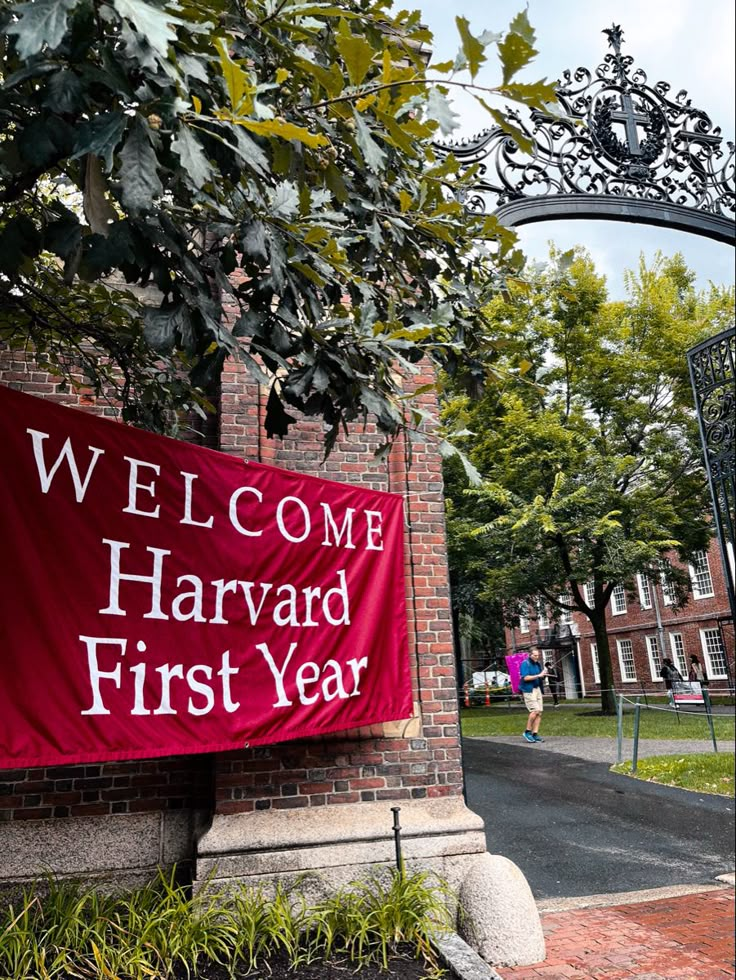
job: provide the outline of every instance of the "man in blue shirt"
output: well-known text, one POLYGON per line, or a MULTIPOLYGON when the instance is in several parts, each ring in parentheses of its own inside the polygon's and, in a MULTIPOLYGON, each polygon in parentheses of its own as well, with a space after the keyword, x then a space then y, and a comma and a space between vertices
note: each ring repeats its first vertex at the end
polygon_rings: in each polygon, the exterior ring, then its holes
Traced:
POLYGON ((543 679, 549 674, 542 664, 541 651, 535 648, 522 663, 520 667, 520 682, 519 689, 522 694, 525 706, 529 712, 527 725, 522 737, 527 741, 532 743, 545 741, 538 733, 541 721, 543 709, 543 696, 542 691, 543 679))

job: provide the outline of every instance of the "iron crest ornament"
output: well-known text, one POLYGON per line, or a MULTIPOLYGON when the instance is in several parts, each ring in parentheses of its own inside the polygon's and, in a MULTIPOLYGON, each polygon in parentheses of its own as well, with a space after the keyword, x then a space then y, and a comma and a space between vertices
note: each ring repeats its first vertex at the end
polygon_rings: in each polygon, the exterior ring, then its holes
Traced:
POLYGON ((453 154, 463 166, 477 166, 477 184, 464 202, 473 212, 495 212, 508 226, 561 218, 601 218, 665 225, 733 244, 736 234, 736 198, 734 144, 725 140, 704 111, 693 106, 684 89, 671 96, 671 85, 662 81, 650 86, 645 72, 634 66, 633 58, 622 53, 623 29, 615 24, 603 31, 611 49, 594 73, 585 68, 565 72, 555 88, 561 112, 532 111, 525 120, 518 111, 508 110, 512 122, 533 145, 531 153, 524 152, 512 136, 497 126, 468 141, 440 144, 441 152, 453 154))
POLYGON ((636 102, 627 78, 621 48, 623 32, 619 24, 603 31, 608 36, 610 45, 614 48, 617 79, 617 90, 613 91, 605 89, 599 93, 592 109, 591 134, 606 155, 615 162, 627 164, 627 173, 635 178, 646 179, 649 175, 649 169, 661 156, 666 146, 666 117, 661 108, 650 100, 640 91, 636 102), (614 131, 614 123, 622 123, 626 129, 624 139, 619 138, 614 131), (646 135, 642 140, 638 134, 641 125, 646 135))

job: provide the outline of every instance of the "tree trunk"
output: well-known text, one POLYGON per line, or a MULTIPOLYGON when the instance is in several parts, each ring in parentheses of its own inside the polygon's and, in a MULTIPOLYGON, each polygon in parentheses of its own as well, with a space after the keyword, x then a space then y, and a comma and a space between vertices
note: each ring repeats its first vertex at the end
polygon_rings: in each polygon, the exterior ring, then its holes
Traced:
POLYGON ((616 715, 616 700, 613 690, 613 675, 609 639, 606 624, 605 609, 593 611, 589 618, 594 631, 599 663, 599 669, 602 713, 606 715, 616 715))

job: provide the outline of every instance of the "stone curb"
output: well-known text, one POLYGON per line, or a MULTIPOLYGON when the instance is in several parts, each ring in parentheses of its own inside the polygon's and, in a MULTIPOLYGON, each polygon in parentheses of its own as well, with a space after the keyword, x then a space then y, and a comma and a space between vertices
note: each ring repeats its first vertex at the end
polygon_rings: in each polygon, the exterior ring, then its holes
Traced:
POLYGON ((435 939, 434 944, 441 960, 445 966, 453 972, 457 980, 502 980, 499 974, 490 966, 456 933, 448 932, 435 939))
POLYGON ((691 894, 698 894, 710 891, 720 891, 733 884, 733 875, 726 874, 715 879, 716 883, 702 883, 672 886, 628 892, 624 892, 555 899, 543 899, 537 902, 537 908, 541 915, 556 912, 561 912, 582 909, 646 903, 691 894))

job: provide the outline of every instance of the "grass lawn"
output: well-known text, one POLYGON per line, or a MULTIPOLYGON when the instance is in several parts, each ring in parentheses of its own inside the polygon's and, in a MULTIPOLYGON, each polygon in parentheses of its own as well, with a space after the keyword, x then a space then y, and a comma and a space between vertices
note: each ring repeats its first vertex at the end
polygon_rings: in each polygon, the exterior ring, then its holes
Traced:
MULTIPOLYGON (((728 796, 734 795, 735 757, 731 751, 726 752, 694 754, 680 756, 658 756, 639 760, 635 778, 706 793, 728 796)), ((631 761, 612 766, 612 771, 631 775, 631 761)))
MULTIPOLYGON (((595 708, 577 708, 561 707, 557 709, 547 708, 544 713, 541 732, 545 736, 575 736, 615 738, 617 733, 617 718, 598 715, 595 708)), ((648 710, 642 705, 640 728, 640 739, 711 739, 706 716, 692 716, 681 710, 678 719, 674 712, 668 713, 661 710, 648 710)), ((467 736, 519 735, 523 730, 528 713, 522 708, 498 707, 469 708, 461 711, 462 734, 467 736)), ((725 744, 734 739, 734 716, 714 715, 713 719, 717 741, 730 751, 732 747, 725 744)), ((634 720, 633 710, 624 713, 624 737, 632 737, 634 720)))

